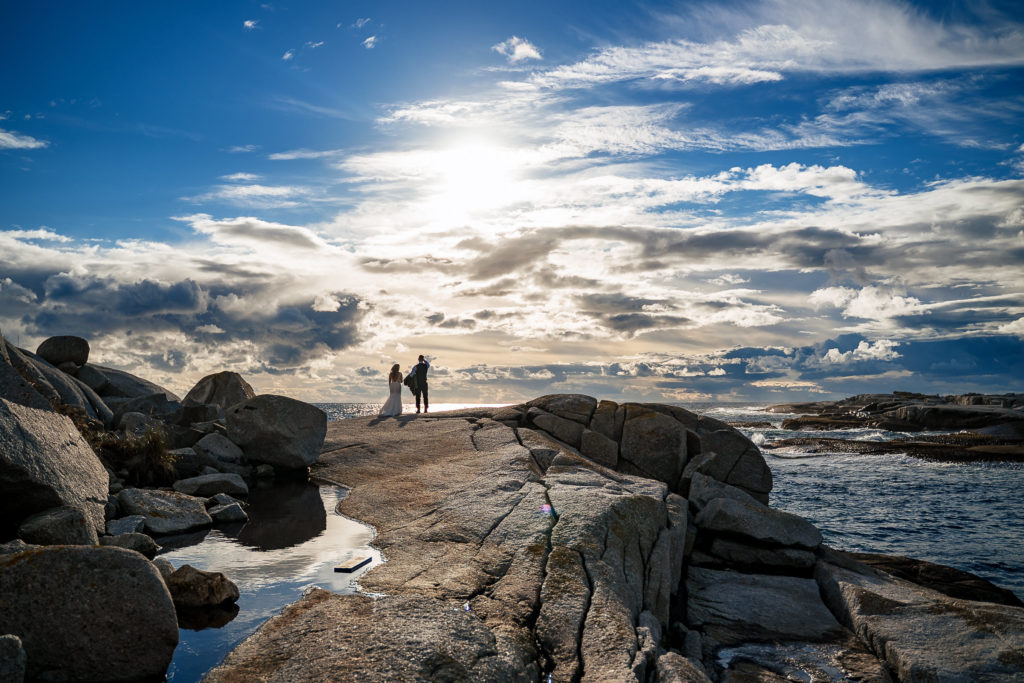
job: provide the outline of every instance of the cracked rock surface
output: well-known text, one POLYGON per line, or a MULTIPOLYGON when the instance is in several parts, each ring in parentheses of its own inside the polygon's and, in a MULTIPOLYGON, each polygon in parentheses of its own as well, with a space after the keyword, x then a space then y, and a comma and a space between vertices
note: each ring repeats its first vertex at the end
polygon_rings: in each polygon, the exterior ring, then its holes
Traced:
MULTIPOLYGON (((576 395, 541 397, 525 405, 393 418, 360 418, 331 423, 313 475, 351 489, 339 511, 376 528, 375 544, 386 559, 361 578, 362 594, 339 595, 316 589, 269 621, 211 672, 206 680, 641 681, 910 680, 932 654, 901 628, 900 618, 858 608, 850 590, 833 586, 869 575, 879 586, 897 580, 820 544, 820 532, 802 520, 766 507, 772 477, 756 447, 729 426, 675 407, 652 404, 617 404, 576 395), (850 573, 839 582, 821 568, 839 563, 850 573), (882 640, 900 649, 889 657, 878 645, 882 640)), ((1004 660, 1024 643, 1015 629, 1005 629, 1004 660)), ((1024 667, 1012 663, 991 668, 1000 675, 1024 673, 1024 667)), ((985 652, 977 652, 971 673, 986 672, 985 652)))

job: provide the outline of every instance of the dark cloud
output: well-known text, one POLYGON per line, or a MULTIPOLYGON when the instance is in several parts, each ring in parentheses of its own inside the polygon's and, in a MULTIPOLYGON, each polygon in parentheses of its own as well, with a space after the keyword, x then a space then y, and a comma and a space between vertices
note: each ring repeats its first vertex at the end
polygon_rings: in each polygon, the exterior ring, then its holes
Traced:
POLYGON ((379 369, 366 366, 362 366, 356 370, 357 374, 364 377, 376 377, 382 374, 382 373, 379 369))
POLYGON ((253 344, 258 364, 273 366, 280 370, 302 365, 326 352, 341 350, 359 342, 358 326, 364 314, 358 298, 339 292, 329 293, 340 303, 337 311, 314 311, 314 298, 281 306, 268 306, 262 302, 279 283, 262 281, 245 284, 203 286, 190 279, 169 283, 146 280, 134 283, 119 282, 111 278, 55 273, 44 279, 37 304, 19 309, 27 333, 42 337, 69 334, 95 339, 111 335, 131 336, 131 348, 139 355, 139 361, 165 371, 180 371, 187 365, 189 353, 180 347, 168 348, 169 335, 184 335, 193 343, 222 345, 233 342, 253 344), (235 303, 225 306, 217 302, 222 298, 235 303))
POLYGON ((452 260, 445 258, 440 258, 429 256, 420 256, 420 257, 401 259, 373 258, 364 258, 359 262, 361 267, 368 271, 383 273, 419 273, 433 271, 445 273, 454 273, 460 270, 452 260))

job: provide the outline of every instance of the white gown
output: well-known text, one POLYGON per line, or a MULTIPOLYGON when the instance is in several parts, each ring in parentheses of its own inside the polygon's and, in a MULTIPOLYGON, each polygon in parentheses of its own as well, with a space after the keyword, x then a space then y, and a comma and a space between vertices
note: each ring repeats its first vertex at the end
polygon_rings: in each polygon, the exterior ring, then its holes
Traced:
POLYGON ((382 407, 379 412, 379 416, 398 416, 402 414, 402 394, 403 382, 401 380, 397 381, 389 382, 389 397, 382 407))

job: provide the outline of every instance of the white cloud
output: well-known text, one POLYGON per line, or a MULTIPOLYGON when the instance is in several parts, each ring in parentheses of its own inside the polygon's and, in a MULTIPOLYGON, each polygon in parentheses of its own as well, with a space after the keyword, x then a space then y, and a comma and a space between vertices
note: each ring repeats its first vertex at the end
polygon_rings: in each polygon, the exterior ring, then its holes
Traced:
POLYGON ((375 35, 368 37, 362 41, 362 45, 367 49, 373 49, 376 45, 378 41, 378 37, 375 35))
POLYGON ((219 185, 209 192, 196 196, 183 198, 184 200, 198 203, 213 201, 224 201, 238 206, 260 208, 285 208, 299 206, 298 199, 309 196, 311 192, 306 188, 294 186, 271 186, 259 184, 248 184, 246 185, 219 185))
POLYGON ((876 320, 908 315, 918 315, 926 311, 919 298, 902 296, 898 290, 889 287, 867 286, 859 290, 843 287, 830 287, 813 291, 810 296, 810 302, 816 306, 827 305, 842 309, 842 317, 852 317, 876 320))
POLYGON ((74 241, 70 238, 55 232, 43 225, 41 228, 34 230, 25 230, 15 229, 2 231, 3 234, 14 239, 25 240, 40 240, 65 243, 74 241))
POLYGON ((290 49, 283 54, 281 59, 285 61, 290 61, 294 59, 295 54, 294 50, 290 49))
POLYGON ((220 176, 221 179, 233 182, 247 182, 261 179, 261 175, 250 173, 241 172, 237 173, 220 176))
POLYGON ((259 20, 251 19, 243 21, 244 28, 248 30, 253 30, 257 28, 259 24, 259 20))
POLYGON ((491 49, 507 57, 509 63, 514 64, 524 60, 531 59, 541 60, 542 56, 539 49, 527 40, 513 35, 512 37, 493 46, 491 49))
POLYGON ((311 41, 307 41, 305 45, 311 49, 315 49, 323 46, 326 43, 323 41, 317 41, 315 42, 311 41))
POLYGON ((318 150, 298 149, 284 152, 273 153, 267 156, 269 160, 286 160, 309 159, 326 158, 339 156, 344 150, 318 150))
POLYGON ((318 236, 308 228, 265 221, 254 217, 242 217, 218 220, 207 214, 195 214, 189 216, 175 217, 174 220, 186 222, 197 232, 209 236, 215 243, 280 248, 290 248, 306 250, 330 250, 329 246, 318 236))
POLYGON ((259 150, 261 146, 252 144, 246 145, 238 145, 229 147, 221 150, 230 153, 250 153, 259 150))
POLYGON ((359 18, 351 25, 355 28, 362 28, 368 24, 372 19, 369 17, 362 17, 364 18, 359 18))
POLYGON ((840 352, 838 348, 830 348, 822 357, 823 362, 829 364, 843 364, 861 361, 890 361, 903 356, 894 349, 901 344, 897 341, 881 339, 874 342, 861 341, 855 349, 845 352, 840 352))
POLYGON ((48 147, 50 143, 44 140, 40 140, 31 136, 17 133, 17 132, 0 129, 0 149, 35 149, 48 147))

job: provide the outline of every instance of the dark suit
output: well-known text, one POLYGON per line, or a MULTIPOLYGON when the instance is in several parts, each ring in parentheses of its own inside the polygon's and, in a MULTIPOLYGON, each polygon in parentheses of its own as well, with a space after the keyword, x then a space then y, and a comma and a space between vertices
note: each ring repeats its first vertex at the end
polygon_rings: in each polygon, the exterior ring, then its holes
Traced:
POLYGON ((429 407, 427 373, 429 366, 428 362, 422 361, 415 366, 416 386, 415 396, 417 412, 420 410, 420 398, 422 393, 423 403, 423 409, 426 413, 429 407))

